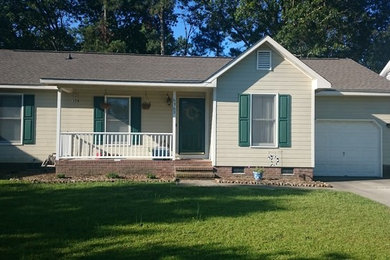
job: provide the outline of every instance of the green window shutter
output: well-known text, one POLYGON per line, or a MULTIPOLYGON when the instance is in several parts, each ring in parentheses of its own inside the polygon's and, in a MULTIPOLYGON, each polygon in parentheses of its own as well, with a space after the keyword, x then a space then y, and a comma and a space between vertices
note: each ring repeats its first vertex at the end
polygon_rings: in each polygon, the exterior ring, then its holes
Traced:
POLYGON ((104 110, 105 109, 101 108, 101 104, 104 103, 104 97, 100 97, 96 96, 95 98, 94 96, 94 132, 104 132, 105 130, 105 115, 104 110))
MULTIPOLYGON (((132 97, 131 100, 131 132, 133 133, 137 133, 141 132, 141 98, 139 97, 132 97)), ((141 140, 138 138, 133 138, 132 143, 135 144, 141 144, 141 140)))
POLYGON ((26 144, 35 144, 35 99, 34 95, 24 95, 23 100, 24 111, 23 114, 23 143, 26 144))
POLYGON ((279 95, 279 147, 291 147, 291 96, 289 95, 279 95))
MULTIPOLYGON (((98 96, 94 97, 94 132, 104 132, 105 130, 105 113, 104 109, 100 105, 104 103, 104 97, 103 97, 98 96)), ((103 141, 103 135, 94 135, 94 144, 101 144, 103 141)))
POLYGON ((249 147, 250 145, 250 95, 248 94, 243 94, 239 96, 239 146, 244 147, 249 147))

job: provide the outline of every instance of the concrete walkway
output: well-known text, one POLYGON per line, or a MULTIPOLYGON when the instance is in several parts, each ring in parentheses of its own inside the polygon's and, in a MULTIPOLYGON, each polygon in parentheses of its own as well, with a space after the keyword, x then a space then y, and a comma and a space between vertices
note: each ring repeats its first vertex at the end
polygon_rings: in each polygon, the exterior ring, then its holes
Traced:
POLYGON ((331 184, 336 190, 352 192, 359 195, 381 203, 390 207, 390 179, 385 179, 363 180, 354 180, 348 179, 350 180, 322 180, 331 184))

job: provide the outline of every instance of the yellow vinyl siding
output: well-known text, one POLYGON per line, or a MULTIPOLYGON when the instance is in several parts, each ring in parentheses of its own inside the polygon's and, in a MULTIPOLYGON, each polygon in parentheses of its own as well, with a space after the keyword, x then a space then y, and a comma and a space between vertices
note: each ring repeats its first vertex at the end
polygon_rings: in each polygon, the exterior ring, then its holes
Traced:
MULTIPOLYGON (((93 96, 105 96, 104 92, 85 90, 80 90, 76 94, 72 93, 68 94, 64 93, 63 96, 62 123, 62 131, 77 132, 93 132, 93 96), (73 102, 73 95, 79 96, 78 97, 79 102, 73 102)), ((152 91, 147 93, 148 99, 151 103, 150 109, 142 109, 141 116, 141 132, 153 132, 166 133, 171 132, 172 126, 172 113, 171 106, 168 106, 166 102, 166 94, 169 93, 171 97, 171 91, 167 92, 162 92, 152 91)), ((125 96, 142 97, 142 102, 145 101, 145 92, 135 91, 111 91, 105 95, 112 96, 125 96)))
POLYGON ((345 97, 316 97, 316 119, 373 119, 377 121, 382 128, 383 164, 388 165, 390 164, 390 129, 386 127, 386 123, 390 123, 390 97, 345 97))
MULTIPOLYGON (((0 145, 0 162, 7 162, 11 163, 20 162, 30 163, 39 162, 47 158, 48 155, 55 152, 56 142, 56 91, 23 91, 24 94, 31 94, 35 95, 36 121, 36 139, 35 144, 21 145, 0 145)), ((11 91, 7 91, 6 93, 11 93, 11 91)))
MULTIPOLYGON (((277 155, 281 161, 278 166, 285 167, 312 167, 312 141, 311 136, 312 132, 312 80, 289 62, 272 50, 272 71, 256 70, 256 53, 255 51, 224 74, 218 78, 217 97, 217 157, 216 162, 217 166, 269 166, 271 162, 268 158, 269 154, 277 155), (283 94, 288 94, 292 96, 291 131, 291 148, 262 148, 238 147, 238 98, 241 93, 256 94, 268 93, 283 94)), ((264 46, 260 49, 271 50, 268 46, 264 46)))

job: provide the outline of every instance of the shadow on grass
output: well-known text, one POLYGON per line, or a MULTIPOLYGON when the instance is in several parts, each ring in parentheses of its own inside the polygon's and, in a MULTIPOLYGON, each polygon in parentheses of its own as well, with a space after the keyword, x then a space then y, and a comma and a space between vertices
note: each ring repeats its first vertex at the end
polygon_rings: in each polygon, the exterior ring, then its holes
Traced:
MULTIPOLYGON (((297 196, 308 194, 310 190, 288 189, 271 190, 254 187, 183 187, 172 184, 93 184, 41 185, 14 183, 7 183, 0 184, 0 254, 6 258, 44 258, 63 257, 120 258, 136 258, 155 259, 167 257, 214 259, 218 258, 239 259, 247 258, 242 250, 245 245, 238 247, 224 247, 220 245, 207 244, 188 247, 176 244, 167 246, 152 242, 140 247, 132 246, 131 240, 162 232, 156 225, 183 224, 206 220, 215 217, 238 217, 259 212, 288 210, 288 202, 290 195, 297 196), (146 228, 141 229, 105 228, 108 227, 125 227, 129 225, 146 228)), ((330 259, 342 259, 341 254, 333 253, 323 257, 330 259)), ((275 253, 258 255, 258 258, 269 259, 275 258, 275 253)), ((281 252, 279 254, 284 255, 289 253, 281 252)))

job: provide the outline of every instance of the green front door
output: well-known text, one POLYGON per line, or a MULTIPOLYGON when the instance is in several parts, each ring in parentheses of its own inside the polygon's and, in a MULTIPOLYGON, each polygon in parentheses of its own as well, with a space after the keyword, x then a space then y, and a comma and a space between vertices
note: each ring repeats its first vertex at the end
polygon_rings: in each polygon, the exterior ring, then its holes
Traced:
POLYGON ((180 98, 179 103, 179 154, 204 154, 205 150, 205 100, 202 98, 180 98))

